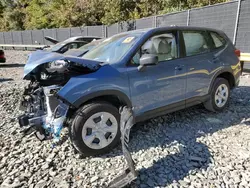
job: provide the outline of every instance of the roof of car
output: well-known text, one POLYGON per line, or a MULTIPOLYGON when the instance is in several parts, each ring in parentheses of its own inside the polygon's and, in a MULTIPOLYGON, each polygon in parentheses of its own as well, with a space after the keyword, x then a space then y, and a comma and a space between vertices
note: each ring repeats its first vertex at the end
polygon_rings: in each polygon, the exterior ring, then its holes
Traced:
POLYGON ((123 33, 140 33, 151 32, 163 30, 174 30, 172 29, 177 30, 207 30, 211 31, 222 32, 222 31, 216 29, 203 27, 187 26, 167 26, 165 27, 149 28, 143 29, 133 30, 125 32, 123 33))
POLYGON ((101 39, 101 37, 93 36, 73 36, 75 37, 71 37, 65 40, 64 42, 70 42, 74 41, 78 39, 101 39))
POLYGON ((75 38, 73 39, 84 38, 89 39, 90 38, 97 39, 101 39, 101 37, 95 36, 74 36, 76 37, 71 37, 72 39, 75 38))

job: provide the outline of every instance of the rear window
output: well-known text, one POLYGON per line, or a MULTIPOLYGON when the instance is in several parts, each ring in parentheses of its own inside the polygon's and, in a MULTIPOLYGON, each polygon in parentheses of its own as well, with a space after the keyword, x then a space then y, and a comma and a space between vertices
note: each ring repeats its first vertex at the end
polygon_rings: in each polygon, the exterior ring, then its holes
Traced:
POLYGON ((226 42, 224 38, 217 33, 214 32, 210 32, 211 37, 212 37, 215 48, 219 48, 223 46, 226 42))
POLYGON ((206 32, 202 31, 183 31, 183 36, 186 49, 186 56, 191 56, 205 53, 209 51, 209 48, 206 39, 206 32))

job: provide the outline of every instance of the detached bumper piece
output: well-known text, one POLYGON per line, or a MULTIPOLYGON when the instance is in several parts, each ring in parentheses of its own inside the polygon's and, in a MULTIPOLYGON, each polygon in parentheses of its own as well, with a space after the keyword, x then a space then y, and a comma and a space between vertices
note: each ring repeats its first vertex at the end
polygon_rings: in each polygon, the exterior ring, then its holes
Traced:
POLYGON ((134 120, 133 116, 132 111, 130 108, 124 107, 121 110, 121 136, 122 150, 127 163, 128 167, 121 175, 117 177, 110 183, 108 187, 111 188, 118 188, 123 187, 129 184, 137 178, 138 174, 138 173, 135 169, 135 164, 130 153, 128 149, 129 138, 130 130, 134 124, 134 120))

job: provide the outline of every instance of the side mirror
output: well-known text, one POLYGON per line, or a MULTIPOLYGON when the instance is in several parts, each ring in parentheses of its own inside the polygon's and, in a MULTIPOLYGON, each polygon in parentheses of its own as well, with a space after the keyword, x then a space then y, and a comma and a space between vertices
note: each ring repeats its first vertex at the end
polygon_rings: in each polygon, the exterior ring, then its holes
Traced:
POLYGON ((158 64, 158 56, 153 54, 144 54, 140 59, 140 65, 138 67, 138 71, 141 71, 145 66, 156 65, 158 64))

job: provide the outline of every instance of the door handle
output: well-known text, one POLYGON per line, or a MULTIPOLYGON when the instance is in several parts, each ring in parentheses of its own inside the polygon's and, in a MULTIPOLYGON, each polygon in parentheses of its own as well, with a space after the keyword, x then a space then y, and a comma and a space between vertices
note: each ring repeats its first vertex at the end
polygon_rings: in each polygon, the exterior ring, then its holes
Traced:
POLYGON ((184 66, 185 65, 179 65, 175 67, 175 70, 182 70, 184 66))

